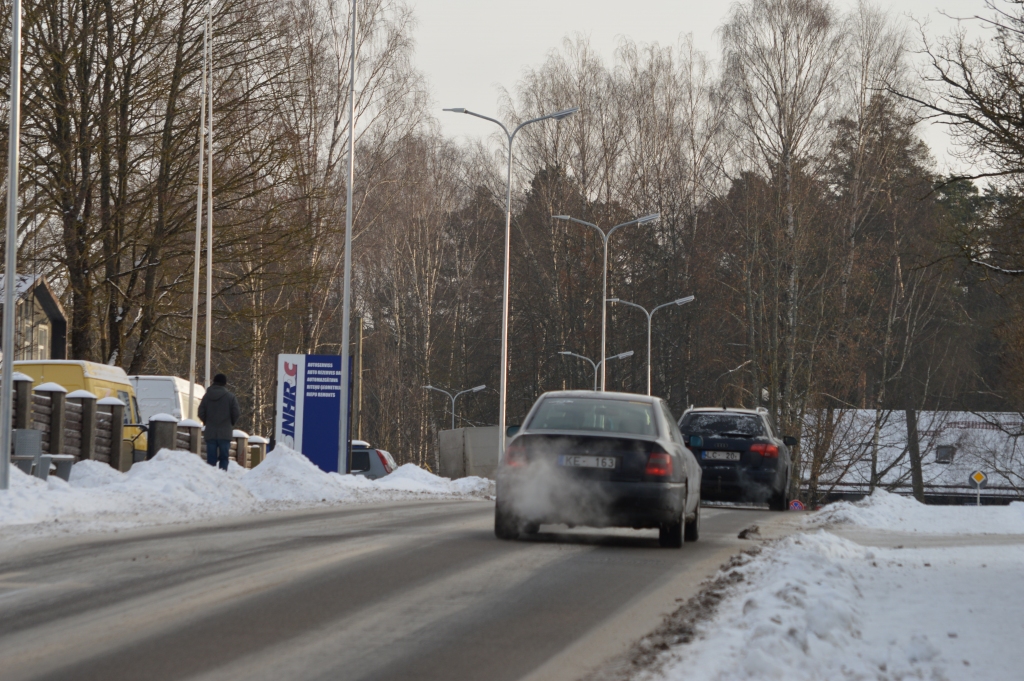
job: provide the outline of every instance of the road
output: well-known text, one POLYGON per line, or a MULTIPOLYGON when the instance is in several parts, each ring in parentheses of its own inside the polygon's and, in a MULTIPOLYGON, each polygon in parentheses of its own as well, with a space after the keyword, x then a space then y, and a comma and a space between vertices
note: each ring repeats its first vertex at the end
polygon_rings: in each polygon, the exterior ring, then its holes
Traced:
POLYGON ((0 678, 10 681, 24 679, 125 680, 329 679, 506 680, 576 679, 650 630, 722 562, 749 543, 735 538, 740 528, 770 519, 767 511, 705 508, 701 541, 678 550, 658 548, 655 531, 546 530, 530 541, 502 542, 492 536, 493 505, 482 501, 410 502, 264 515, 253 518, 23 544, 0 555, 0 678))

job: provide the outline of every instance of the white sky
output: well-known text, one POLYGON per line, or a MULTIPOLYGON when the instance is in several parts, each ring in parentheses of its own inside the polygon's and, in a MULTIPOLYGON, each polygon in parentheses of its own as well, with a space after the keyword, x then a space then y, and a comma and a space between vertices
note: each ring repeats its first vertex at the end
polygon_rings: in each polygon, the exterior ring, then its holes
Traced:
MULTIPOLYGON (((681 35, 693 33, 697 47, 715 57, 719 51, 715 31, 727 13, 730 3, 712 0, 524 0, 498 3, 493 0, 407 0, 417 16, 415 64, 428 78, 444 133, 455 138, 484 138, 493 132, 490 123, 439 111, 443 107, 465 107, 487 114, 496 114, 499 88, 504 87, 512 91, 525 69, 541 65, 550 51, 560 48, 563 38, 580 33, 589 36, 595 49, 611 64, 615 48, 624 36, 641 43, 675 44, 681 35)), ((947 34, 955 24, 938 12, 963 17, 986 13, 983 0, 876 0, 876 4, 896 14, 905 14, 929 22, 929 35, 947 34)), ((942 130, 921 130, 942 166, 948 142, 942 130)), ((844 8, 855 4, 850 0, 838 0, 837 5, 844 8)))

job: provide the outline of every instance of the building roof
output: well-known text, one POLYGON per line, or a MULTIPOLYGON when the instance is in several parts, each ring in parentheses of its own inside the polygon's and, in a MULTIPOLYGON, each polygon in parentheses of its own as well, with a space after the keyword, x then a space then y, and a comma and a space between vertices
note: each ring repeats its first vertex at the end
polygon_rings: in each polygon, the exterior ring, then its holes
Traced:
MULTIPOLYGON (((34 291, 48 319, 62 322, 66 322, 66 314, 59 300, 50 287, 45 275, 36 274, 18 274, 17 279, 17 285, 15 291, 16 299, 26 298, 30 292, 34 291)), ((6 275, 0 274, 0 308, 2 308, 3 296, 5 289, 6 275)))

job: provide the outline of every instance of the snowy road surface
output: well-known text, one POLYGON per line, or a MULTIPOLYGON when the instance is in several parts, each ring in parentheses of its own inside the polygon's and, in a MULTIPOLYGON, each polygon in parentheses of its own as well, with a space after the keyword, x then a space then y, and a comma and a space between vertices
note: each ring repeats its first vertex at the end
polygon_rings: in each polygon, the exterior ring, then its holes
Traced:
POLYGON ((5 679, 99 680, 224 679, 413 679, 428 680, 575 679, 653 628, 725 560, 750 543, 736 538, 739 530, 753 523, 770 524, 778 515, 756 510, 705 508, 702 540, 676 551, 657 548, 656 532, 568 530, 541 533, 535 541, 500 542, 492 534, 493 503, 474 500, 394 502, 323 510, 265 514, 252 518, 123 531, 101 535, 44 539, 6 547, 0 557, 0 675, 5 679))

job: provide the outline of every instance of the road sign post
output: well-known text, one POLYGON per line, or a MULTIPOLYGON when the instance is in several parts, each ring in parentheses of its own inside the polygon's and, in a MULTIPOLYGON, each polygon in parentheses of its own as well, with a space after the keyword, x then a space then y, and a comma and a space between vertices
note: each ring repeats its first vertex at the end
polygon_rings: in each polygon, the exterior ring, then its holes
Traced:
POLYGON ((976 489, 976 505, 980 506, 980 491, 987 486, 987 475, 981 471, 973 471, 969 477, 969 484, 976 489))

